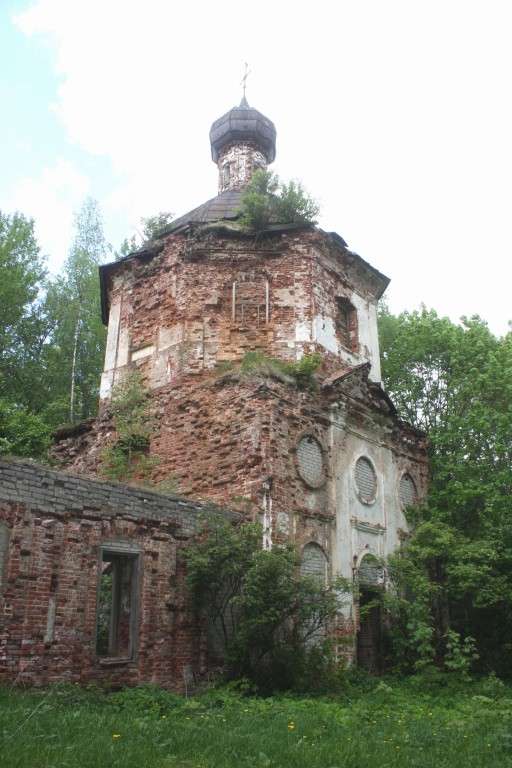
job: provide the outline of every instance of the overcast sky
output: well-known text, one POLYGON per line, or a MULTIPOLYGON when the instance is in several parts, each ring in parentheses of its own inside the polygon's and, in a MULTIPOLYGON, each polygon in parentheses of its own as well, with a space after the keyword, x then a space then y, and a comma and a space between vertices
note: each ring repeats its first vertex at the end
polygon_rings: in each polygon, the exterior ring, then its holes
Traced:
POLYGON ((179 3, 161 0, 0 0, 0 209, 34 217, 39 242, 55 272, 67 257, 72 237, 73 214, 88 195, 100 201, 107 239, 117 249, 141 219, 166 209, 179 216, 217 194, 217 170, 211 160, 208 134, 212 122, 241 101, 244 64, 248 61, 247 101, 274 121, 277 129, 277 157, 273 167, 283 179, 299 178, 323 206, 319 226, 342 235, 352 249, 393 280, 387 294, 392 312, 417 309, 422 302, 456 321, 462 315, 480 314, 498 336, 507 332, 511 311, 512 111, 512 4, 507 0, 321 0, 306 4, 274 0, 179 3))

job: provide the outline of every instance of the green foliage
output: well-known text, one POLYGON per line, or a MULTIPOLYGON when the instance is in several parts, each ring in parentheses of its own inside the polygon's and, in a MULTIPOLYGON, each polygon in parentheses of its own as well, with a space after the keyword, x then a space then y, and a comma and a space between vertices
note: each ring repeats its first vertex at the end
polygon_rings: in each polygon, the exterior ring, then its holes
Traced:
POLYGON ((476 651, 474 638, 468 636, 462 639, 459 633, 449 629, 445 634, 446 651, 444 659, 444 665, 447 670, 454 672, 460 673, 464 678, 469 679, 469 672, 473 663, 480 657, 476 651))
POLYGON ((104 476, 115 481, 145 480, 158 463, 158 457, 148 455, 151 437, 155 433, 156 425, 151 413, 147 390, 143 387, 139 371, 131 371, 120 385, 114 389, 112 404, 113 420, 116 432, 114 439, 103 450, 100 472, 104 476))
POLYGON ((422 307, 421 311, 393 316, 386 310, 380 313, 379 325, 385 386, 403 418, 426 431, 430 445, 431 487, 427 505, 420 509, 416 521, 416 530, 406 552, 411 562, 434 586, 429 600, 435 657, 438 664, 450 659, 450 632, 455 631, 463 638, 474 637, 481 657, 479 664, 484 668, 510 669, 512 658, 509 638, 512 630, 512 488, 510 468, 512 461, 512 334, 497 340, 480 318, 463 319, 459 326, 422 307))
POLYGON ((98 267, 110 250, 104 238, 102 217, 98 202, 88 197, 75 217, 75 237, 61 276, 52 281, 46 294, 45 307, 53 329, 45 350, 46 383, 49 391, 48 404, 43 410, 44 417, 56 426, 79 421, 96 415, 99 397, 99 382, 103 367, 106 332, 101 319, 98 267))
POLYGON ((242 190, 239 211, 241 215, 240 222, 241 226, 253 232, 260 232, 266 229, 270 223, 299 223, 310 224, 315 223, 320 211, 320 205, 312 198, 299 181, 293 180, 287 183, 281 182, 276 174, 271 171, 258 170, 253 174, 250 182, 242 190))
POLYGON ((309 355, 305 355, 297 362, 286 363, 283 367, 284 372, 295 378, 300 389, 310 389, 314 391, 318 390, 318 384, 314 374, 319 370, 323 362, 322 356, 316 352, 309 355))
POLYGON ((126 688, 121 691, 110 694, 106 700, 107 706, 118 712, 123 712, 128 713, 133 716, 161 716, 182 705, 183 701, 180 697, 164 689, 149 685, 141 685, 134 688, 126 688))
POLYGON ((323 358, 317 353, 313 353, 309 355, 305 355, 297 362, 290 362, 286 363, 275 358, 270 358, 259 352, 249 352, 242 358, 241 367, 242 372, 249 374, 255 372, 259 372, 265 369, 271 371, 284 374, 295 379, 299 388, 306 390, 317 391, 318 385, 315 374, 321 366, 323 362, 323 358))
POLYGON ((46 271, 34 233, 34 222, 17 212, 11 215, 0 212, 0 391, 3 399, 14 405, 25 406, 33 411, 37 406, 36 389, 40 379, 40 356, 49 328, 42 304, 46 281, 46 271))
POLYGON ((55 766, 82 768, 141 766, 148 768, 309 768, 349 768, 361 764, 407 768, 459 768, 509 768, 511 755, 510 720, 512 709, 512 691, 497 678, 458 683, 449 675, 416 676, 403 683, 391 678, 378 680, 358 677, 357 685, 349 681, 341 696, 322 698, 280 696, 267 699, 245 694, 236 683, 229 687, 213 687, 200 697, 182 698, 148 685, 107 695, 95 686, 59 685, 46 690, 30 691, 0 687, 0 709, 2 716, 0 743, 3 764, 17 768, 48 768, 55 766))
POLYGON ((149 217, 141 218, 142 236, 143 243, 148 242, 158 236, 164 228, 168 228, 174 216, 173 213, 166 211, 159 211, 156 215, 149 217))
POLYGON ((44 457, 50 445, 50 428, 41 417, 31 412, 25 407, 7 403, 0 398, 0 453, 16 456, 38 458, 44 457))
POLYGON ((150 217, 144 217, 140 219, 140 231, 136 230, 138 235, 132 234, 130 238, 125 238, 118 251, 113 252, 116 260, 120 260, 140 249, 144 245, 161 234, 163 229, 169 232, 174 215, 173 213, 161 211, 155 215, 150 217))
POLYGON ((245 677, 264 690, 289 688, 304 682, 309 657, 314 653, 317 664, 320 658, 334 666, 327 647, 322 650, 313 641, 327 624, 335 618, 340 608, 340 594, 348 589, 347 583, 339 579, 328 585, 320 584, 313 576, 300 576, 299 569, 301 559, 291 544, 267 550, 261 549, 261 530, 260 525, 245 523, 235 527, 222 520, 214 520, 205 528, 203 541, 186 552, 188 590, 196 609, 205 613, 217 634, 228 665, 230 678, 245 677))

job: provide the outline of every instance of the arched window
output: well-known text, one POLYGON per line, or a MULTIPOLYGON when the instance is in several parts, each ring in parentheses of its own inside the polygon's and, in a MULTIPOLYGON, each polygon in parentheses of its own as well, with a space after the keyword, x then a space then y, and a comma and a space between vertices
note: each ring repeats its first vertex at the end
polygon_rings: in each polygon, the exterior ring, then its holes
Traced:
POLYGON ((323 550, 317 543, 310 542, 303 548, 301 568, 300 569, 301 575, 314 575, 322 585, 325 584, 327 573, 327 560, 323 550))
POLYGON ((416 505, 418 501, 416 486, 412 477, 407 472, 401 477, 399 492, 401 504, 406 509, 416 505))
MULTIPOLYGON (((301 576, 312 576, 321 588, 325 586, 327 575, 327 559, 322 548, 314 542, 310 542, 303 547, 302 557, 302 561, 300 569, 301 576)), ((305 627, 305 633, 306 647, 311 648, 318 644, 325 638, 326 632, 326 628, 322 616, 315 612, 311 615, 310 619, 309 626, 305 627)))
POLYGON ((383 584, 383 569, 376 557, 372 553, 364 556, 358 569, 357 576, 359 598, 358 602, 359 626, 357 637, 357 662, 359 666, 372 674, 381 674, 382 670, 381 641, 382 620, 381 613, 381 588, 383 584))

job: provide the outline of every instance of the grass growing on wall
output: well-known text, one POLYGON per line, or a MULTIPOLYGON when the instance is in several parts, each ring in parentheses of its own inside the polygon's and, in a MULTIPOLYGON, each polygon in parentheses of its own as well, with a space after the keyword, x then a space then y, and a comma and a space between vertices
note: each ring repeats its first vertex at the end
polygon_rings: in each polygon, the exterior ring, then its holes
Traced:
POLYGON ((83 690, 76 686, 62 685, 44 692, 25 692, 0 687, 0 765, 12 768, 139 767, 150 768, 267 768, 350 768, 361 765, 431 768, 504 768, 512 765, 512 689, 491 678, 476 684, 427 686, 413 678, 402 682, 372 679, 359 688, 352 687, 336 699, 270 698, 247 697, 234 690, 211 689, 204 697, 184 699, 147 686, 107 696, 97 689, 83 690))

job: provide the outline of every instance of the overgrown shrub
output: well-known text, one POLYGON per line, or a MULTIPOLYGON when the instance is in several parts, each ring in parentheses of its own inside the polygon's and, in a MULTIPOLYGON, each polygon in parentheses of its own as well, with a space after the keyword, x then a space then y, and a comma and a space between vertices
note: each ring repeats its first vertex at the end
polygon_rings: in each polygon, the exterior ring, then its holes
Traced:
POLYGON ((323 358, 317 353, 313 353, 309 355, 303 355, 299 361, 295 362, 285 362, 274 358, 268 357, 262 353, 258 352, 249 352, 243 358, 241 364, 241 370, 245 373, 249 373, 265 369, 286 375, 294 379, 300 389, 314 391, 318 390, 318 385, 315 374, 322 364, 323 358))
POLYGON ((112 413, 116 434, 103 450, 100 471, 107 478, 118 481, 125 481, 136 478, 145 478, 158 465, 158 458, 149 455, 150 440, 156 429, 155 421, 151 413, 147 390, 143 387, 139 371, 131 371, 121 384, 113 390, 112 413))
POLYGON ((320 211, 320 204, 312 198, 299 181, 293 180, 287 183, 281 182, 275 172, 259 170, 253 174, 250 182, 242 189, 239 210, 241 216, 239 221, 241 226, 252 232, 260 232, 267 228, 270 223, 301 223, 308 224, 315 223, 320 211))
POLYGON ((317 642, 320 633, 339 614, 341 594, 349 590, 347 582, 339 578, 326 585, 313 576, 302 576, 299 571, 301 558, 291 544, 263 551, 261 528, 258 524, 245 523, 235 527, 222 520, 214 520, 207 524, 202 542, 186 552, 188 588, 195 607, 208 619, 222 648, 227 666, 227 679, 244 677, 258 686, 261 692, 307 686, 307 670, 311 659, 324 668, 334 670, 335 662, 328 642, 317 642))

